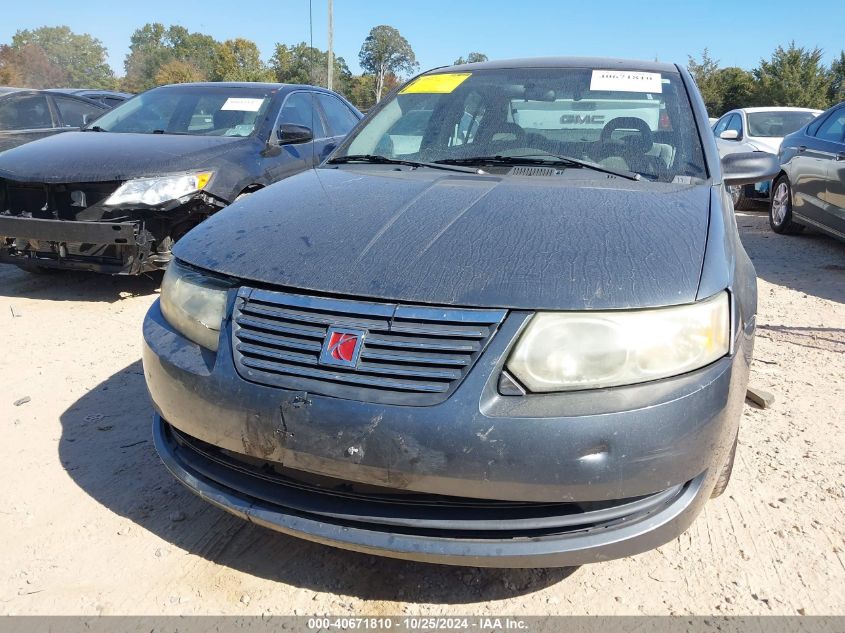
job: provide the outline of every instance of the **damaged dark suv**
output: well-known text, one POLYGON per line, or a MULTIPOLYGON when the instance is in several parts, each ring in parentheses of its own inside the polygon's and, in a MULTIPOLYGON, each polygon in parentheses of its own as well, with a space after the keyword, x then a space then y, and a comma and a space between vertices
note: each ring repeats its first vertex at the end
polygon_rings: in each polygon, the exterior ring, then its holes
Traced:
POLYGON ((144 369, 155 412, 154 441, 164 463, 179 480, 209 502, 260 525, 342 548, 415 560, 474 566, 566 566, 630 555, 658 546, 682 533, 710 498, 724 491, 731 473, 752 353, 757 296, 755 271, 740 242, 727 185, 765 180, 779 170, 775 155, 733 154, 720 163, 702 99, 685 68, 663 63, 554 58, 470 64, 423 73, 382 102, 323 165, 267 188, 208 220, 181 241, 144 325, 144 369), (248 249, 235 240, 252 235, 248 249))
POLYGON ((137 274, 167 267, 173 244, 186 232, 234 200, 320 163, 363 116, 352 105, 333 92, 310 86, 246 83, 175 84, 153 89, 117 107, 79 132, 71 132, 36 141, 0 154, 0 260, 29 270, 72 269, 118 274, 137 274))

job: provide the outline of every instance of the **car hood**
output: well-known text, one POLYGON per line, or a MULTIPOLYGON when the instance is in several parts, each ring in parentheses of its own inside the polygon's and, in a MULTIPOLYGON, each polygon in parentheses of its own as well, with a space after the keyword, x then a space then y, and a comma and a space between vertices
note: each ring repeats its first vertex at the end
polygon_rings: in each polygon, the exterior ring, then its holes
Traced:
POLYGON ((421 169, 409 172, 346 168, 309 170, 237 202, 200 225, 176 245, 175 255, 189 264, 263 284, 315 292, 431 304, 524 309, 614 309, 668 305, 695 301, 705 249, 710 196, 709 187, 622 181, 618 179, 574 181, 564 177, 505 177, 466 175, 421 169))
POLYGON ((245 143, 254 142, 251 138, 231 137, 211 137, 182 135, 67 132, 28 143, 0 154, 0 176, 20 181, 57 183, 68 182, 95 182, 112 181, 191 170, 215 168, 214 162, 224 154, 245 143))

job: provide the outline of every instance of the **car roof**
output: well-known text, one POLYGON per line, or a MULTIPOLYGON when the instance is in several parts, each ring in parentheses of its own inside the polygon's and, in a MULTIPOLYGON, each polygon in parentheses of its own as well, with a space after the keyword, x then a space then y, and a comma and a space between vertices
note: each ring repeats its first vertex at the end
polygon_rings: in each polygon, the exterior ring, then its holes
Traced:
POLYGON ((0 95, 5 94, 9 94, 15 92, 30 90, 32 89, 7 86, 0 86, 0 95))
POLYGON ((51 88, 45 90, 49 92, 74 95, 83 95, 87 93, 101 94, 104 95, 125 97, 128 98, 134 96, 132 93, 121 92, 107 89, 85 88, 51 88))
POLYGON ((819 114, 823 111, 822 110, 798 107, 784 107, 775 106, 771 107, 756 107, 738 108, 732 111, 741 111, 746 113, 769 112, 791 111, 800 112, 809 112, 819 114))
POLYGON ((638 60, 615 58, 589 57, 536 57, 534 58, 519 58, 472 63, 436 68, 428 72, 441 71, 446 68, 460 70, 502 69, 519 68, 587 68, 611 70, 617 68, 634 71, 675 73, 679 71, 676 64, 653 61, 638 60))

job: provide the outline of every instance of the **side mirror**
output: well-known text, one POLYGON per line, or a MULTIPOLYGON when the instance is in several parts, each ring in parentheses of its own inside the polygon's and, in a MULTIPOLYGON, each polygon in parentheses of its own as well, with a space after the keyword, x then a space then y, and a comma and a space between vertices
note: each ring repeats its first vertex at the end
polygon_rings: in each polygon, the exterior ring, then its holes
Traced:
POLYGON ((740 140, 740 136, 738 130, 724 130, 719 134, 719 138, 723 140, 731 140, 736 141, 740 140))
POLYGON ((313 133, 311 129, 305 126, 293 124, 286 124, 282 123, 279 127, 276 132, 278 143, 282 145, 307 143, 313 139, 313 133))
POLYGON ((721 159, 724 184, 728 186, 733 186, 757 183, 773 179, 780 172, 780 164, 777 156, 770 153, 757 151, 728 154, 721 159))

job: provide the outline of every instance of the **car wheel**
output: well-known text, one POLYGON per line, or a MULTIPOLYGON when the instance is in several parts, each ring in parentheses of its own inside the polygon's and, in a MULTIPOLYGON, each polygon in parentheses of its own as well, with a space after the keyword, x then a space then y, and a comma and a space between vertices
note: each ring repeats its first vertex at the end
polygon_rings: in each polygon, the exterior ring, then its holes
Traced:
POLYGON ((735 210, 749 210, 755 207, 754 200, 745 196, 745 186, 730 186, 729 190, 735 210))
POLYGON ((797 234, 804 230, 804 226, 793 221, 792 216, 792 194, 790 184, 786 176, 781 176, 775 183, 772 191, 769 212, 769 219, 772 230, 780 234, 797 234))
POLYGON ((730 481, 734 464, 738 442, 738 436, 737 436, 726 461, 721 470, 715 486, 711 494, 711 498, 715 498, 721 496, 725 491, 730 481))

